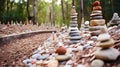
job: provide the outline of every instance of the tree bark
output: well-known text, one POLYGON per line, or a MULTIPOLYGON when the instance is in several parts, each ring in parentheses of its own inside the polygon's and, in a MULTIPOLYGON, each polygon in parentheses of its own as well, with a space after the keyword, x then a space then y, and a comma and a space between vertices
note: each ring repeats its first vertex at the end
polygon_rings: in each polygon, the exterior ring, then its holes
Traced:
POLYGON ((36 0, 33 0, 33 24, 36 24, 36 0))
POLYGON ((65 16, 64 12, 65 14, 64 9, 64 0, 61 0, 61 4, 62 12, 62 16, 63 24, 65 24, 65 16))
POLYGON ((26 11, 27 9, 27 13, 28 23, 30 21, 30 17, 29 6, 29 0, 27 0, 27 6, 26 11))
POLYGON ((54 15, 54 0, 52 0, 52 4, 51 15, 51 21, 53 26, 55 26, 54 15))
POLYGON ((72 0, 72 6, 75 6, 74 1, 75 0, 72 0))

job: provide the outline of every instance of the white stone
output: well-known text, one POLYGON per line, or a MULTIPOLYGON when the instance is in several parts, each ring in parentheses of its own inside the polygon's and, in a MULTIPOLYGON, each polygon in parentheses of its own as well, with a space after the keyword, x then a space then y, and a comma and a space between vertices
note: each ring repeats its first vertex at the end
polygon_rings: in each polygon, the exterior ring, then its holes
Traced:
POLYGON ((116 60, 117 58, 120 54, 120 53, 117 49, 113 48, 108 48, 110 49, 98 49, 94 54, 96 58, 103 60, 116 60))
POLYGON ((108 40, 112 37, 107 33, 103 33, 105 34, 100 34, 97 39, 99 41, 103 41, 108 40))
POLYGON ((95 59, 97 60, 93 60, 91 64, 92 67, 103 67, 104 65, 104 61, 103 61, 99 59, 95 59))

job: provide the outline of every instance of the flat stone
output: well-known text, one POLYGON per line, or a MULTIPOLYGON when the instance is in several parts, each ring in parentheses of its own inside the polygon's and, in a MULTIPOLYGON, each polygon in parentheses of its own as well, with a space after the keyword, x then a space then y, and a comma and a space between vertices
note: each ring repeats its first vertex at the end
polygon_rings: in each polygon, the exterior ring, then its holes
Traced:
POLYGON ((101 16, 94 16, 90 17, 90 19, 103 19, 103 17, 101 16))
POLYGON ((81 37, 79 36, 74 36, 69 38, 70 40, 74 40, 81 39, 81 37))
POLYGON ((80 38, 79 40, 70 40, 70 44, 74 44, 79 43, 81 42, 80 38))
POLYGON ((98 16, 102 16, 102 13, 92 13, 94 14, 90 14, 90 17, 98 16))
POLYGON ((69 60, 71 57, 72 56, 67 54, 65 55, 58 55, 54 58, 56 58, 56 60, 61 61, 69 60))
POLYGON ((72 36, 70 37, 75 36, 79 36, 81 34, 77 33, 73 33, 68 35, 72 36))
POLYGON ((77 16, 73 15, 75 16, 71 16, 72 20, 74 18, 77 18, 77 16))
POLYGON ((70 31, 69 34, 80 33, 79 31, 70 31))
POLYGON ((73 13, 70 15, 75 16, 79 15, 77 14, 79 13, 73 13))
POLYGON ((72 18, 73 21, 77 21, 79 19, 75 18, 72 18))
POLYGON ((98 59, 110 61, 111 60, 116 60, 117 58, 120 54, 120 53, 117 49, 110 47, 112 48, 106 49, 99 49, 95 52, 94 53, 95 57, 98 59))
POLYGON ((101 30, 97 30, 95 31, 91 31, 91 35, 94 36, 99 36, 97 35, 101 34, 101 30))
MULTIPOLYGON (((70 24, 77 24, 77 21, 70 21, 70 24)), ((75 17, 75 19, 76 19, 76 18, 75 17)))
POLYGON ((102 11, 100 10, 96 10, 92 11, 92 13, 102 13, 102 11))
POLYGON ((105 25, 105 20, 103 19, 97 19, 95 20, 96 19, 90 21, 90 26, 101 26, 105 25))
POLYGON ((94 67, 103 67, 104 65, 104 61, 103 61, 99 59, 96 59, 92 61, 91 66, 94 67))
POLYGON ((97 39, 99 41, 105 41, 110 39, 112 37, 107 33, 103 33, 105 34, 100 34, 97 39))
POLYGON ((76 27, 70 27, 69 30, 72 31, 78 31, 78 28, 76 27))
POLYGON ((91 31, 102 30, 100 31, 104 30, 103 33, 108 32, 107 31, 107 29, 106 25, 102 26, 95 26, 89 27, 89 30, 91 31), (104 32, 104 31, 105 31, 106 32, 104 32))
POLYGON ((109 40, 101 42, 101 41, 96 44, 97 47, 108 48, 114 45, 115 41, 113 39, 109 39, 109 40))
POLYGON ((70 27, 77 27, 79 25, 77 24, 70 24, 70 27))

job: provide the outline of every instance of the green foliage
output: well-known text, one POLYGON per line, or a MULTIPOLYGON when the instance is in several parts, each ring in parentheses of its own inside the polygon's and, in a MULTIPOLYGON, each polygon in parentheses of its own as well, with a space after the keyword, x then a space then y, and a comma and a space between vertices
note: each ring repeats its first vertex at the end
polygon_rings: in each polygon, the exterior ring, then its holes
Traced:
MULTIPOLYGON (((20 0, 17 2, 14 1, 16 0, 0 0, 0 21, 4 22, 5 23, 12 21, 26 21, 28 18, 27 6, 27 2, 24 1, 26 0, 20 0)), ((52 13, 51 15, 52 11, 52 3, 46 2, 44 1, 46 0, 36 0, 36 20, 39 24, 44 23, 49 23, 51 24, 52 20, 51 22, 52 13)), ((107 22, 111 19, 114 12, 117 12, 120 16, 120 7, 119 9, 120 3, 119 5, 120 0, 100 0, 102 8, 103 8, 103 15, 107 22)), ((58 0, 54 0, 55 4, 54 2, 54 8, 53 13, 54 11, 54 17, 55 25, 60 26, 63 24, 62 18, 62 14, 61 5, 58 5, 56 4, 58 0)), ((69 26, 70 18, 70 13, 72 5, 72 0, 64 0, 63 6, 64 4, 65 18, 65 24, 69 26)), ((85 21, 88 20, 90 20, 90 16, 92 9, 92 3, 96 0, 83 0, 84 4, 84 13, 85 21)), ((75 2, 76 9, 78 14, 78 23, 80 27, 81 19, 81 7, 80 0, 74 0, 75 2)), ((32 15, 33 11, 33 0, 29 0, 29 8, 30 16, 34 16, 32 15)))

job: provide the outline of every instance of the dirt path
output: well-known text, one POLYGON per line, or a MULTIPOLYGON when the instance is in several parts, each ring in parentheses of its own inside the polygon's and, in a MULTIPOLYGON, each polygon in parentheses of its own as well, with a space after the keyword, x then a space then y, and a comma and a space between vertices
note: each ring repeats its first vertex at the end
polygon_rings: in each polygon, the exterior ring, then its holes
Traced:
POLYGON ((45 40, 50 36, 50 33, 45 33, 47 34, 41 34, 32 36, 27 38, 21 39, 19 39, 12 41, 8 44, 6 44, 2 46, 0 46, 0 67, 24 67, 24 63, 23 65, 22 61, 30 56, 33 52, 33 51, 37 49, 39 45, 41 45, 44 41, 45 40))

